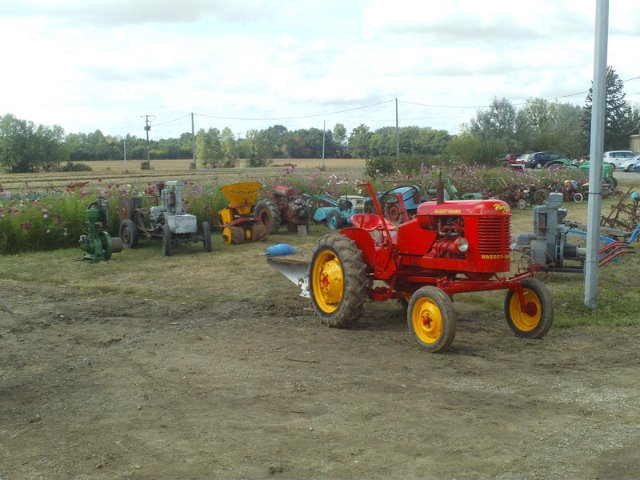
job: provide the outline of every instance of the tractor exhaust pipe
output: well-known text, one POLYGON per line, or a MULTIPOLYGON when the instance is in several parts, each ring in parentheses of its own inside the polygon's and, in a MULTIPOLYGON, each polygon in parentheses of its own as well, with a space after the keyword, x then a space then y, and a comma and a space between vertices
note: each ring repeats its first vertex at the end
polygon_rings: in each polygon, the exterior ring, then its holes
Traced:
POLYGON ((437 180, 436 191, 436 204, 440 204, 444 203, 444 185, 442 181, 442 175, 441 171, 439 171, 438 182, 437 180))

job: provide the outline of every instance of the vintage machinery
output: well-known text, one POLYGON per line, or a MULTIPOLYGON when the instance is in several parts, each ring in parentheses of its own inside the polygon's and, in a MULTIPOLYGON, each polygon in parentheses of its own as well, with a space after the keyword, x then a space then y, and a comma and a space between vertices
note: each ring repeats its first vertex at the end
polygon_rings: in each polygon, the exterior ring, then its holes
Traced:
MULTIPOLYGON (((586 258, 586 250, 584 241, 586 237, 586 228, 576 223, 565 222, 567 210, 561 207, 563 200, 563 192, 554 192, 549 194, 546 204, 534 207, 533 226, 535 232, 518 235, 512 249, 522 255, 521 269, 545 272, 557 272, 580 273, 584 272, 584 265, 586 258), (576 243, 571 243, 573 238, 576 243)), ((600 235, 602 245, 599 251, 599 265, 603 265, 626 253, 633 253, 633 248, 630 244, 604 235, 600 235)), ((610 229, 601 226, 601 233, 606 234, 610 229)))
POLYGON ((86 252, 83 259, 93 262, 110 259, 113 253, 122 251, 122 241, 118 238, 113 239, 108 232, 109 226, 109 206, 107 200, 100 197, 97 201, 91 203, 87 208, 84 234, 80 236, 79 241, 80 247, 86 252))
POLYGON ((169 181, 155 185, 158 193, 155 197, 156 205, 149 208, 142 208, 142 197, 123 197, 120 202, 119 210, 120 224, 119 235, 124 246, 130 248, 136 248, 141 234, 147 238, 161 239, 163 255, 169 256, 173 245, 203 241, 204 252, 210 252, 212 248, 211 239, 211 228, 208 222, 202 222, 202 233, 198 233, 196 216, 186 213, 183 201, 184 181, 169 181))
POLYGON ((431 198, 431 197, 422 197, 419 185, 407 185, 405 186, 398 186, 385 192, 376 195, 383 207, 385 218, 394 223, 400 223, 405 221, 416 213, 419 204, 431 198))
POLYGON ((312 203, 310 197, 301 193, 300 191, 284 186, 276 186, 271 194, 270 199, 264 199, 258 202, 255 208, 254 214, 258 219, 266 228, 268 234, 275 232, 282 226, 286 225, 288 230, 295 231, 302 227, 308 226, 311 216, 311 211, 312 203))
POLYGON ((263 239, 267 236, 267 229, 254 214, 257 198, 262 188, 262 184, 258 182, 241 182, 239 183, 229 184, 221 187, 221 191, 229 203, 228 206, 218 211, 222 232, 223 240, 225 244, 236 244, 254 241, 259 241, 263 239))
POLYGON ((310 262, 288 258, 268 258, 269 263, 303 288, 303 295, 310 296, 313 309, 322 321, 333 327, 348 327, 358 320, 366 300, 380 301, 397 299, 406 307, 408 327, 418 344, 427 351, 436 352, 447 349, 454 339, 457 321, 451 298, 458 293, 507 289, 504 307, 508 325, 517 336, 529 338, 542 338, 550 328, 554 317, 553 303, 548 288, 529 271, 506 277, 498 275, 510 272, 510 208, 505 202, 493 199, 444 201, 443 186, 439 186, 437 200, 419 204, 414 218, 397 226, 383 218, 383 208, 369 184, 365 184, 371 195, 375 213, 359 213, 351 217, 353 226, 318 239, 310 262))
MULTIPOLYGON (((637 231, 640 227, 640 195, 630 187, 628 191, 622 196, 616 204, 612 206, 609 214, 601 217, 601 226, 608 227, 620 231, 622 237, 628 237, 637 231)), ((634 240, 627 239, 630 243, 634 240)), ((637 236, 633 238, 637 241, 637 236)))
POLYGON ((365 213, 369 198, 363 196, 353 195, 342 195, 337 198, 327 194, 313 195, 312 198, 318 201, 318 206, 313 215, 313 220, 318 223, 324 223, 332 229, 336 229, 349 224, 352 215, 358 213, 365 213))

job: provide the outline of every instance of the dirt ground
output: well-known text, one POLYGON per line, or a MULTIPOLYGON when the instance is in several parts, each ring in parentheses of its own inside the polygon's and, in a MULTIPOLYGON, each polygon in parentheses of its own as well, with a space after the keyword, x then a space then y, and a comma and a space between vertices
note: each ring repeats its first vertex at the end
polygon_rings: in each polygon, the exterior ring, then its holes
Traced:
POLYGON ((243 478, 418 479, 625 479, 638 478, 640 470, 640 327, 609 329, 584 328, 554 329, 542 340, 522 340, 511 335, 501 314, 479 316, 456 305, 460 323, 451 353, 433 355, 420 350, 410 337, 398 305, 368 304, 359 327, 342 331, 321 326, 301 297, 258 307, 249 303, 179 304, 163 301, 161 292, 148 299, 113 294, 97 296, 77 289, 2 280, 0 294, 14 312, 0 309, 0 479, 238 479, 243 478))

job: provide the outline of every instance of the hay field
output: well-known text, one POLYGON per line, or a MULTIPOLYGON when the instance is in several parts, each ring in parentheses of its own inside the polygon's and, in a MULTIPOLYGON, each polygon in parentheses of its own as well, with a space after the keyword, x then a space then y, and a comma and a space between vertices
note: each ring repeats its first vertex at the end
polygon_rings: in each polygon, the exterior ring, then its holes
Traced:
POLYGON ((82 162, 93 169, 89 172, 58 172, 15 174, 0 173, 0 191, 38 191, 57 190, 65 188, 70 184, 97 181, 122 184, 142 184, 171 179, 193 180, 220 179, 232 179, 240 177, 252 177, 259 178, 280 176, 287 164, 295 165, 296 172, 301 174, 317 172, 324 165, 327 172, 338 174, 355 174, 365 170, 365 159, 324 159, 297 159, 293 160, 283 159, 275 161, 268 167, 252 168, 246 166, 246 161, 241 159, 239 167, 228 169, 219 168, 215 169, 198 167, 190 169, 192 160, 167 160, 151 160, 151 170, 141 170, 141 160, 86 161, 82 162))

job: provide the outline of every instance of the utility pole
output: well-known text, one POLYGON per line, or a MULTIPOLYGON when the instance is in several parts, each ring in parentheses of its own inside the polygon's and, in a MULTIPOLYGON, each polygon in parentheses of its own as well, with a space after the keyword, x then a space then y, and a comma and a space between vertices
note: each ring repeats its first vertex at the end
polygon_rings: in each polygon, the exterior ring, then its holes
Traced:
POLYGON ((606 85, 609 5, 608 0, 596 0, 594 67, 594 78, 593 82, 590 153, 588 212, 585 270, 585 284, 584 303, 588 308, 597 309, 598 285, 598 269, 600 238, 600 223, 602 192, 602 179, 604 135, 606 100, 606 85))
POLYGON ((144 128, 146 132, 146 152, 147 156, 146 165, 143 169, 150 169, 150 153, 149 136, 149 132, 151 128, 149 124, 149 118, 151 117, 155 117, 152 115, 144 115, 145 121, 145 126, 144 128))
POLYGON ((124 148, 124 171, 126 174, 127 170, 127 147, 126 138, 125 136, 123 140, 124 148))
POLYGON ((396 157, 399 157, 400 150, 399 141, 399 125, 398 104, 398 100, 396 97, 395 101, 396 113, 396 157))
POLYGON ((195 137, 194 118, 194 114, 192 111, 191 116, 191 124, 192 132, 191 130, 192 136, 191 140, 192 146, 192 168, 195 169, 196 167, 196 162, 195 141, 195 137))
POLYGON ((327 120, 323 121, 323 132, 322 151, 322 164, 321 171, 325 171, 326 170, 325 163, 325 139, 326 125, 326 121, 327 120))

